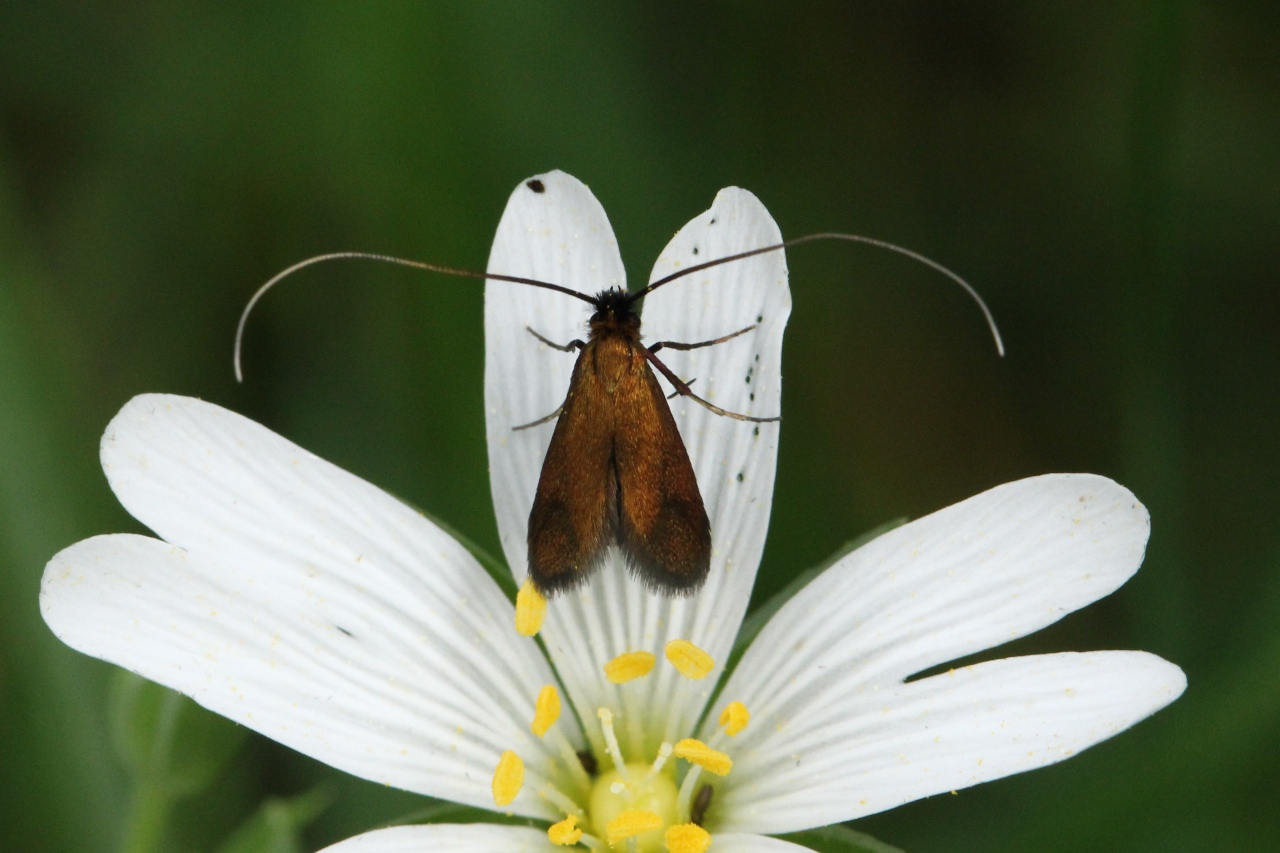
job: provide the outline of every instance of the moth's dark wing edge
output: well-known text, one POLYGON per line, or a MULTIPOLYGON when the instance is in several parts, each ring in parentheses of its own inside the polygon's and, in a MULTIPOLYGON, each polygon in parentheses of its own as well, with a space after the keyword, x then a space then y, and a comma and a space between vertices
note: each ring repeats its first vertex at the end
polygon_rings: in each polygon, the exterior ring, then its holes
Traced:
POLYGON ((618 547, 629 573, 654 593, 686 597, 701 588, 709 574, 711 549, 710 525, 688 454, 663 392, 636 343, 628 339, 620 353, 617 339, 593 339, 579 354, 570 388, 549 444, 529 518, 528 545, 530 579, 545 596, 582 586, 600 567, 613 547, 618 547), (606 384, 601 374, 614 377, 606 384))
POLYGON ((710 526, 691 461, 663 393, 647 363, 643 363, 630 393, 617 395, 618 421, 646 424, 646 429, 629 431, 616 440, 618 495, 618 543, 629 571, 650 590, 672 596, 689 596, 702 587, 709 573, 711 550, 710 526))
POLYGON ((535 587, 546 596, 580 586, 598 569, 617 538, 618 496, 617 476, 611 462, 613 438, 611 429, 601 430, 597 421, 602 411, 601 386, 589 367, 592 351, 590 345, 579 354, 571 390, 562 406, 544 462, 530 513, 527 534, 529 575, 535 587))
POLYGON ((665 594, 670 597, 688 597, 699 591, 706 580, 710 567, 709 550, 706 560, 690 574, 680 574, 673 572, 662 563, 649 559, 620 543, 619 550, 630 575, 642 583, 649 592, 665 594))
MULTIPOLYGON (((581 586, 600 568, 617 539, 616 478, 610 475, 604 492, 612 497, 605 499, 603 527, 596 541, 581 549, 581 532, 574 524, 567 505, 556 497, 549 496, 540 491, 531 510, 528 531, 529 573, 535 587, 545 596, 552 596, 581 586), (572 542, 571 549, 576 555, 573 566, 553 565, 554 557, 545 563, 538 558, 545 550, 538 543, 548 541, 572 542)), ((562 549, 553 549, 555 556, 566 557, 562 549)))

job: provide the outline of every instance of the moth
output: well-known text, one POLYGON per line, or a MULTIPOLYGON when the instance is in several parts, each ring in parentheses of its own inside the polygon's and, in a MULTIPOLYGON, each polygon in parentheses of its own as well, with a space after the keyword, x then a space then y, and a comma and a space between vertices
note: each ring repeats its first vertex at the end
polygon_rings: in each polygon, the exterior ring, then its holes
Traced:
MULTIPOLYGON (((749 263, 728 278, 707 279, 710 269, 781 249, 781 234, 758 200, 745 190, 727 189, 669 245, 649 285, 629 291, 606 215, 590 190, 569 175, 551 171, 516 186, 499 226, 486 274, 492 279, 486 291, 486 388, 502 388, 501 396, 485 395, 490 412, 490 448, 504 448, 490 460, 497 478, 533 487, 531 503, 497 499, 528 511, 525 533, 529 581, 546 597, 583 585, 616 549, 630 574, 653 591, 672 596, 688 595, 702 588, 711 567, 712 531, 697 475, 667 399, 680 396, 718 416, 737 420, 749 434, 754 425, 777 421, 772 394, 750 407, 747 393, 763 389, 744 379, 764 351, 776 354, 778 328, 789 309, 782 258, 749 263), (701 350, 726 344, 734 349, 681 377, 663 361, 669 351, 701 350), (686 314, 660 310, 675 304, 662 288, 684 278, 686 314), (725 410, 695 392, 699 381, 732 407, 746 406, 747 415, 725 410), (643 339, 640 305, 648 316, 663 318, 652 330, 672 341, 643 339), (560 292, 590 307, 582 312, 535 288, 560 292), (552 422, 537 438, 524 439, 522 432, 552 422)), ((524 520, 511 511, 502 521, 507 531, 524 520)))
MULTIPOLYGON (((693 468, 663 390, 651 368, 658 368, 680 395, 691 397, 719 415, 759 423, 779 420, 729 413, 700 398, 655 355, 663 348, 690 350, 719 344, 755 329, 753 325, 713 340, 691 343, 663 341, 646 346, 640 339, 641 320, 633 305, 656 285, 634 294, 614 287, 593 297, 588 340, 558 344, 529 329, 544 344, 563 351, 579 350, 565 401, 555 415, 556 426, 543 463, 528 524, 528 569, 534 585, 546 596, 582 584, 602 562, 611 546, 617 546, 631 572, 651 587, 678 596, 700 589, 710 569, 711 529, 693 468)), ((544 419, 516 429, 539 425, 544 419)))
MULTIPOLYGON (((593 296, 555 281, 511 274, 513 270, 538 269, 549 279, 576 263, 578 284, 615 264, 614 278, 621 279, 620 261, 601 252, 601 240, 582 242, 584 258, 566 248, 576 231, 609 230, 602 210, 584 185, 560 171, 525 180, 511 197, 486 273, 365 252, 338 252, 308 258, 280 272, 260 287, 246 304, 236 330, 234 364, 237 381, 242 379, 240 353, 247 318, 258 301, 279 281, 310 265, 340 259, 375 260, 453 276, 509 283, 559 292, 591 305, 587 339, 560 343, 543 336, 531 323, 522 329, 549 347, 578 354, 562 404, 547 417, 509 429, 526 430, 554 420, 556 424, 542 464, 527 526, 528 570, 533 585, 546 596, 584 584, 613 548, 620 550, 630 571, 650 588, 676 597, 700 590, 709 573, 712 543, 710 524, 690 458, 654 369, 675 388, 671 396, 685 396, 719 416, 758 423, 780 420, 725 411, 698 395, 656 356, 662 349, 691 350, 719 345, 757 329, 755 323, 708 341, 643 343, 638 302, 677 278, 812 241, 837 240, 861 243, 903 255, 949 277, 967 292, 984 314, 1000 355, 1004 348, 990 312, 974 289, 954 272, 911 250, 862 235, 823 232, 783 241, 761 205, 746 191, 726 190, 752 211, 742 217, 768 227, 731 231, 737 248, 720 257, 694 261, 634 292, 608 285, 593 296)), ((528 307, 520 288, 497 297, 509 308, 528 307)), ((499 367, 518 370, 528 367, 519 360, 499 367)), ((489 325, 490 294, 486 291, 486 329, 489 325)))

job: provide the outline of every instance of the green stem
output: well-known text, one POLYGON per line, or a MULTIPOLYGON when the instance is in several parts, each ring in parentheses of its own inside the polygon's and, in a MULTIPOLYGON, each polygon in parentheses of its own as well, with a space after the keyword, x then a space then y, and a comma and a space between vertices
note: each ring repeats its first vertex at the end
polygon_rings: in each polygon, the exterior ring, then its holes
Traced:
POLYGON ((172 804, 170 799, 160 787, 148 782, 139 782, 134 790, 123 841, 121 849, 122 853, 154 853, 158 851, 165 832, 172 804))

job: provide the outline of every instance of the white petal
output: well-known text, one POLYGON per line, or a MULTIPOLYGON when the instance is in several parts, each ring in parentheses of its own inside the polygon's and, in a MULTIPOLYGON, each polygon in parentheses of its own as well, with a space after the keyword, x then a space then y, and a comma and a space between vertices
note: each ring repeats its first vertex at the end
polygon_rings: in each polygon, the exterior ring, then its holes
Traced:
MULTIPOLYGON (((1149 528, 1147 512, 1130 492, 1106 478, 1089 475, 1047 475, 1003 485, 883 535, 837 563, 788 602, 753 642, 722 694, 724 702, 742 700, 753 715, 751 726, 731 744, 733 755, 749 754, 765 764, 797 752, 792 742, 832 708, 849 711, 864 697, 898 689, 911 674, 1029 633, 1114 590, 1135 572, 1141 561, 1149 528)), ((735 769, 729 787, 756 773, 748 766, 735 769)), ((703 736, 710 737, 718 715, 711 713, 703 736)))
POLYGON ((551 843, 544 831, 526 827, 485 824, 436 824, 393 827, 374 831, 350 838, 324 849, 321 853, 535 853, 552 853, 563 849, 551 843))
MULTIPOLYGON (((325 848, 321 853, 447 853, 549 853, 565 850, 549 842, 545 832, 533 828, 484 824, 451 825, 446 824, 391 827, 362 834, 325 848)), ((713 836, 713 847, 716 853, 809 853, 809 848, 779 839, 744 833, 717 834, 713 836)))
POLYGON ((810 848, 780 839, 762 835, 747 833, 717 833, 712 835, 712 848, 718 853, 811 853, 810 848))
POLYGON ((1149 515, 1132 493, 1107 478, 1091 475, 1045 475, 1002 485, 885 534, 842 559, 801 591, 779 611, 748 650, 724 695, 745 702, 757 718, 811 693, 819 684, 843 690, 896 683, 921 670, 1024 636, 1113 591, 1132 575, 1141 563, 1149 530, 1149 515))
MULTIPOLYGON (((512 607, 479 565, 456 541, 403 503, 237 414, 190 398, 149 395, 132 400, 111 423, 103 439, 102 459, 112 487, 126 508, 168 542, 128 535, 97 537, 63 550, 47 566, 40 598, 45 619, 57 635, 75 648, 126 667, 191 696, 203 705, 335 767, 386 784, 491 809, 490 777, 503 749, 516 750, 531 768, 543 768, 550 745, 529 732, 534 696, 552 675, 534 645, 515 636, 512 607)), ((511 810, 547 818, 555 814, 528 784, 511 810)), ((559 724, 578 742, 570 720, 559 724)))
MULTIPOLYGON (((676 399, 671 404, 696 473, 712 527, 713 555, 709 579, 700 592, 686 599, 650 593, 614 559, 584 588, 553 600, 543 635, 568 689, 588 715, 604 704, 624 714, 620 737, 627 751, 643 750, 650 759, 659 739, 673 740, 689 733, 716 682, 747 605, 767 532, 776 464, 778 423, 754 424, 715 415, 698 405, 676 399), (664 644, 673 637, 692 641, 716 659, 717 669, 700 682, 689 681, 663 660, 664 644), (650 676, 619 688, 602 679, 602 665, 618 653, 646 649, 657 656, 660 664, 650 676), (637 728, 643 716, 646 732, 637 728)), ((757 328, 724 344, 687 352, 665 349, 658 356, 680 376, 696 380, 695 391, 724 408, 761 417, 780 413, 782 335, 791 309, 785 259, 781 251, 719 266, 671 282, 647 297, 643 315, 646 341, 698 342, 714 339, 755 324, 757 328)), ((687 265, 781 242, 781 233, 763 205, 745 189, 722 189, 711 208, 690 222, 674 237, 655 265, 651 281, 687 265)))
POLYGON ((1061 654, 999 660, 958 669, 904 685, 849 691, 814 692, 812 702, 789 708, 787 714, 758 721, 770 733, 734 750, 735 766, 717 798, 723 830, 780 833, 844 821, 888 809, 919 798, 969 786, 1060 761, 1123 730, 1177 698, 1185 688, 1185 677, 1178 667, 1142 651, 1061 654))
MULTIPOLYGON (((585 338, 591 306, 570 296, 530 286, 490 280, 485 288, 485 406, 492 494, 503 550, 518 582, 527 572, 526 528, 540 470, 554 428, 552 423, 514 433, 511 428, 537 420, 555 411, 564 401, 576 354, 559 352, 544 345, 529 333, 529 327, 558 344, 585 338)), ((554 283, 591 295, 611 287, 625 287, 625 273, 613 233, 603 208, 583 183, 561 171, 536 176, 518 186, 511 196, 495 236, 487 271, 554 283)))

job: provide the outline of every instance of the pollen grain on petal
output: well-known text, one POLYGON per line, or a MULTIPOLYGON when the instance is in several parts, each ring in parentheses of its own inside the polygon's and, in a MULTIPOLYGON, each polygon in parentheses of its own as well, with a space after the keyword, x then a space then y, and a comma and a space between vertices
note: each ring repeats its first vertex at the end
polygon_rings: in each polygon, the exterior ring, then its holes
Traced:
POLYGON ((711 835, 702 827, 692 823, 672 825, 666 830, 664 838, 664 845, 670 853, 705 853, 711 843, 711 835))
POLYGON ((561 703, 556 686, 549 684, 542 687, 536 699, 535 708, 535 715, 531 725, 532 732, 539 737, 543 737, 550 728, 559 718, 561 711, 561 703))
POLYGON ((526 579, 517 595, 515 615, 515 626, 517 633, 522 636, 531 637, 535 635, 540 631, 546 614, 547 602, 544 596, 535 588, 530 579, 526 579))
POLYGON ((750 713, 743 703, 735 700, 725 707, 719 718, 719 724, 724 727, 727 735, 734 737, 746 728, 750 721, 750 713))
POLYGON ((675 746, 674 753, 677 757, 683 758, 717 775, 723 776, 729 773, 733 765, 732 759, 725 753, 710 747, 698 740, 690 738, 680 740, 675 746))
POLYGON ((644 810, 628 810, 620 813, 606 824, 607 843, 612 846, 622 841, 645 832, 661 829, 663 825, 663 820, 656 812, 644 810))
POLYGON ((634 651, 620 654, 605 664, 604 669, 607 679, 613 684, 623 684, 646 675, 652 670, 656 662, 655 656, 647 651, 634 651))
POLYGON ((583 835, 583 830, 577 827, 578 818, 574 815, 570 815, 563 820, 548 827, 548 838, 554 844, 562 846, 576 845, 583 835))
POLYGON ((492 782, 492 792, 495 804, 502 807, 509 805, 519 793, 523 785, 524 777, 524 765, 522 760, 515 752, 508 750, 503 752, 495 770, 492 782))
POLYGON ((665 647, 665 655, 668 661, 683 675, 692 680, 700 680, 704 678, 711 672, 715 665, 714 659, 706 652, 688 640, 676 639, 668 642, 665 647))

